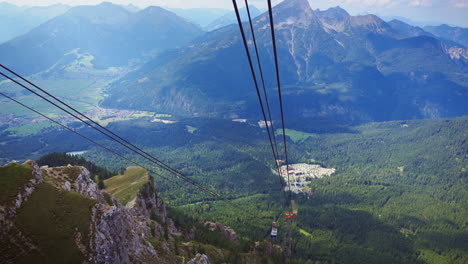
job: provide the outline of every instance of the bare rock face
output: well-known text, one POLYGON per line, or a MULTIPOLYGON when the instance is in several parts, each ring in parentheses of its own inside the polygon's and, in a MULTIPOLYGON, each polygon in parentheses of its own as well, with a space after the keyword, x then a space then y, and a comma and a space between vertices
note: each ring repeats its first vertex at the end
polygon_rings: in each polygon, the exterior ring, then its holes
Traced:
MULTIPOLYGON (((41 170, 35 162, 27 161, 32 168, 31 178, 18 192, 16 198, 7 204, 0 206, 0 222, 2 231, 14 230, 15 236, 8 236, 7 232, 0 232, 0 237, 4 240, 8 239, 9 243, 16 246, 20 250, 25 249, 20 254, 27 254, 28 249, 37 248, 33 241, 19 231, 15 224, 16 212, 35 190, 37 185, 44 182, 56 189, 61 191, 78 193, 86 197, 96 200, 95 206, 90 207, 91 212, 89 221, 90 225, 88 239, 83 241, 81 232, 75 233, 75 245, 83 254, 85 263, 107 263, 111 264, 128 263, 161 263, 161 259, 153 245, 150 241, 157 241, 162 248, 166 247, 164 254, 171 255, 173 251, 163 239, 180 234, 173 221, 167 215, 165 204, 157 195, 152 177, 148 174, 148 182, 139 191, 130 209, 123 205, 113 196, 98 188, 97 184, 92 180, 92 176, 86 168, 70 165, 62 167, 45 167, 41 170)), ((14 263, 16 257, 12 255, 7 257, 12 260, 5 263, 14 263)), ((0 257, 0 263, 5 260, 0 257)))
POLYGON ((80 167, 81 172, 80 173, 77 177, 73 183, 73 187, 72 189, 81 194, 88 196, 101 202, 104 202, 104 199, 98 187, 92 179, 91 181, 91 176, 89 171, 85 168, 84 167, 80 167))
POLYGON ((212 231, 216 231, 220 232, 227 238, 231 241, 236 242, 238 241, 238 238, 236 232, 232 229, 231 228, 219 223, 208 222, 204 222, 204 224, 208 229, 212 231))
MULTIPOLYGON (((133 204, 129 209, 133 216, 148 220, 148 219, 155 220, 151 218, 157 217, 161 222, 160 224, 164 224, 167 226, 168 232, 172 235, 180 236, 179 230, 175 226, 173 220, 168 217, 166 207, 162 200, 159 197, 155 189, 154 179, 148 174, 148 183, 142 187, 133 204)), ((164 229, 160 226, 155 226, 156 230, 161 229, 164 229)))
MULTIPOLYGON (((176 251, 173 241, 182 236, 189 238, 192 231, 177 228, 174 222, 167 214, 166 206, 157 194, 152 177, 147 173, 148 181, 137 190, 136 196, 131 203, 124 205, 104 190, 100 190, 87 169, 78 166, 50 167, 39 168, 36 163, 29 161, 32 171, 28 179, 19 190, 16 198, 5 204, 0 205, 0 238, 11 246, 7 255, 0 255, 0 263, 15 263, 19 256, 27 256, 32 250, 40 252, 44 245, 39 243, 27 232, 23 232, 21 228, 16 221, 16 211, 23 208, 25 202, 29 199, 42 199, 43 196, 34 196, 34 192, 39 186, 52 190, 61 197, 65 195, 87 201, 86 207, 79 207, 80 210, 85 210, 87 217, 81 220, 88 221, 84 228, 79 229, 73 226, 73 243, 63 247, 74 247, 81 252, 82 263, 104 263, 108 264, 139 263, 175 263, 176 255, 190 255, 189 250, 180 245, 176 251), (69 195, 71 191, 80 195, 69 195)), ((212 230, 221 232, 232 241, 237 241, 237 236, 233 230, 223 225, 216 223, 208 223, 212 230)), ((199 254, 188 263, 210 263, 208 256, 199 254)), ((59 210, 74 210, 77 206, 64 203, 59 210)))
POLYGON ((146 242, 146 238, 151 236, 150 229, 146 224, 146 222, 138 221, 126 208, 121 205, 111 207, 106 209, 100 204, 96 209, 95 214, 98 218, 95 221, 95 230, 93 245, 96 252, 95 263, 144 263, 146 258, 157 259, 157 252, 150 243, 146 242))
POLYGON ((193 259, 186 263, 189 264, 211 264, 211 263, 206 255, 202 254, 197 254, 193 259))
POLYGON ((158 264, 158 254, 151 244, 147 242, 148 238, 153 238, 159 240, 165 235, 164 232, 169 232, 170 236, 179 233, 173 222, 167 215, 166 208, 162 200, 158 198, 154 185, 153 178, 147 174, 149 181, 141 188, 139 193, 130 207, 126 207, 113 198, 113 206, 99 204, 95 209, 95 215, 97 218, 95 222, 96 231, 93 243, 96 252, 95 263, 147 263, 151 260, 158 264), (158 223, 155 218, 162 222, 158 223), (166 225, 166 229, 161 225, 166 225))
POLYGON ((450 57, 453 60, 463 60, 467 61, 468 59, 468 48, 458 47, 454 46, 456 47, 444 47, 445 51, 450 57))
MULTIPOLYGON (((93 213, 94 217, 95 229, 94 239, 92 243, 96 253, 95 259, 95 263, 158 263, 158 254, 151 243, 148 242, 149 237, 159 241, 165 235, 164 232, 168 232, 175 235, 178 231, 173 222, 167 215, 165 204, 158 197, 154 185, 154 179, 148 174, 148 183, 141 188, 137 196, 130 206, 124 206, 116 199, 112 197, 112 207, 105 203, 101 203, 96 206, 93 213), (166 229, 161 225, 166 224, 166 229), (162 223, 157 222, 156 219, 162 222, 162 223)), ((78 184, 84 192, 100 199, 102 195, 99 190, 95 189, 96 185, 92 180, 90 185, 82 184, 78 184), (93 194, 94 189, 99 193, 93 194)), ((84 176, 80 183, 88 183, 89 177, 84 176)))

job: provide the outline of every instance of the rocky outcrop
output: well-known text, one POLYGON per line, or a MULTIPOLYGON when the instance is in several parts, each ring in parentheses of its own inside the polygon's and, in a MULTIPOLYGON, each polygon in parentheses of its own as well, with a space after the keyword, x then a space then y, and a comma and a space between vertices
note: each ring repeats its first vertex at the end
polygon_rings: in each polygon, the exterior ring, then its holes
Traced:
POLYGON ((94 212, 95 219, 94 223, 95 227, 94 240, 92 244, 96 254, 94 263, 144 263, 146 259, 157 259, 158 255, 154 248, 147 240, 151 235, 151 228, 147 225, 149 221, 141 221, 133 216, 131 212, 121 205, 113 206, 109 208, 99 204, 94 212))
MULTIPOLYGON (((141 175, 142 185, 135 189, 131 189, 133 199, 124 205, 116 198, 104 190, 100 190, 87 169, 78 166, 46 167, 39 168, 36 163, 31 161, 23 167, 29 170, 26 176, 30 177, 27 182, 18 184, 22 187, 15 199, 11 198, 10 202, 0 205, 0 218, 2 226, 0 230, 0 240, 7 245, 7 250, 0 250, 0 263, 16 263, 21 259, 40 255, 45 259, 37 261, 51 263, 59 261, 61 254, 50 256, 50 252, 45 253, 49 244, 36 240, 36 234, 42 235, 42 240, 56 241, 57 237, 63 236, 63 232, 33 233, 37 231, 28 228, 29 221, 43 222, 53 218, 54 225, 58 223, 63 224, 59 230, 66 230, 68 236, 56 248, 65 252, 74 252, 74 260, 83 263, 121 264, 126 263, 165 263, 170 264, 184 262, 193 257, 200 248, 211 250, 210 257, 217 258, 225 258, 225 252, 210 245, 205 245, 195 241, 187 241, 194 239, 195 226, 186 230, 179 229, 167 214, 166 206, 157 194, 153 178, 147 173, 141 175), (34 214, 35 210, 29 203, 36 205, 44 202, 49 200, 50 207, 38 214, 34 214), (69 214, 76 209, 80 214, 69 214), (24 219, 25 211, 28 216, 24 219), (68 217, 74 217, 72 221, 68 217)), ((205 224, 212 232, 219 232, 232 241, 238 242, 237 234, 230 228, 218 223, 206 222, 205 224)), ((211 264, 207 255, 198 254, 187 263, 211 264)))
POLYGON ((206 255, 202 254, 197 254, 193 259, 186 263, 189 264, 211 264, 211 263, 206 255))
MULTIPOLYGON (((95 218, 95 232, 93 246, 96 250, 95 263, 158 263, 158 254, 152 244, 147 241, 151 238, 159 241, 165 236, 177 234, 178 231, 173 222, 167 215, 166 208, 162 200, 157 197, 153 179, 148 173, 148 182, 142 187, 134 200, 125 206, 115 199, 113 199, 113 206, 98 204, 94 212, 95 218)), ((168 248, 166 242, 162 241, 162 248, 168 248)))
POLYGON ((233 229, 222 224, 218 223, 208 222, 209 221, 202 223, 211 231, 217 231, 221 233, 232 242, 238 242, 238 238, 236 233, 233 229))
MULTIPOLYGON (((85 168, 84 167, 80 167, 80 173, 74 181, 72 190, 97 200, 101 202, 105 202, 104 198, 97 185, 91 178, 90 172, 85 168)), ((69 168, 71 167, 70 165, 69 168)))
POLYGON ((147 173, 148 181, 139 191, 134 202, 130 208, 124 206, 113 196, 98 188, 97 184, 92 180, 92 176, 86 168, 68 165, 63 167, 45 167, 41 170, 35 162, 29 160, 26 165, 32 166, 32 173, 31 178, 21 189, 14 200, 4 205, 0 205, 0 223, 2 227, 0 238, 15 249, 9 251, 8 259, 0 258, 1 263, 15 263, 15 255, 11 252, 16 252, 20 255, 27 255, 31 248, 39 251, 43 245, 36 245, 32 239, 18 228, 15 223, 16 212, 31 195, 35 190, 38 184, 43 183, 55 189, 60 193, 72 192, 81 194, 82 199, 91 199, 96 201, 90 208, 68 208, 72 210, 90 210, 90 219, 84 219, 90 223, 85 240, 82 232, 76 231, 74 235, 74 245, 83 255, 83 260, 87 263, 161 263, 157 251, 152 243, 157 242, 166 256, 172 254, 172 248, 166 240, 180 234, 173 222, 167 215, 165 204, 157 196, 152 177, 147 173))
POLYGON ((456 60, 463 60, 468 61, 468 49, 466 48, 454 46, 451 47, 445 46, 444 47, 445 52, 449 55, 451 59, 456 60))

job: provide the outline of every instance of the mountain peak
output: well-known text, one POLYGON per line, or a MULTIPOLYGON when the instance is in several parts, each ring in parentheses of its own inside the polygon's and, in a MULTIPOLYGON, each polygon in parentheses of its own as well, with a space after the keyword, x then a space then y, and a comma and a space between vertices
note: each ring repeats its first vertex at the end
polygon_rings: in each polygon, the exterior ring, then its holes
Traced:
POLYGON ((318 17, 323 21, 324 21, 329 24, 334 25, 341 23, 343 23, 346 19, 350 17, 349 13, 345 10, 338 6, 332 8, 330 8, 326 10, 322 11, 318 9, 315 11, 318 17))
POLYGON ((348 12, 339 6, 335 6, 337 7, 333 7, 326 9, 328 10, 320 11, 319 9, 319 12, 323 15, 330 17, 343 18, 348 17, 350 16, 348 12))
POLYGON ((143 13, 157 13, 164 12, 169 13, 171 12, 158 6, 149 6, 144 9, 138 12, 143 13))
POLYGON ((95 6, 77 6, 70 9, 65 15, 68 16, 81 17, 79 18, 85 19, 95 24, 107 24, 112 25, 119 24, 123 24, 127 23, 131 13, 121 6, 108 2, 104 2, 100 4, 95 6))
POLYGON ((281 8, 292 8, 292 7, 296 8, 307 9, 311 9, 308 0, 285 0, 276 7, 281 8))
POLYGON ((312 24, 320 24, 319 19, 310 6, 308 0, 286 0, 276 6, 273 11, 275 14, 275 23, 284 24, 293 24, 297 27, 299 26, 306 27, 312 24))

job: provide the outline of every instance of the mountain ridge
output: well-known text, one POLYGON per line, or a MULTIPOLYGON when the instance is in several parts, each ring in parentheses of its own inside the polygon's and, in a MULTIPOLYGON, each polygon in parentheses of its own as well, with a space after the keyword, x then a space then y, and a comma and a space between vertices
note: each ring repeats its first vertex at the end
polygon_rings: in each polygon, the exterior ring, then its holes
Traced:
MULTIPOLYGON (((194 264, 206 264, 229 260, 231 255, 245 250, 233 251, 240 247, 240 243, 234 230, 219 223, 208 222, 196 223, 185 216, 171 211, 170 217, 165 204, 156 191, 154 179, 146 170, 140 167, 128 167, 123 174, 105 180, 105 189, 100 190, 87 169, 79 166, 40 167, 33 161, 28 161, 23 164, 12 163, 0 168, 1 181, 8 184, 0 186, 0 222, 3 227, 0 231, 2 249, 1 262, 12 263, 33 261, 37 263, 65 262, 110 263, 158 263, 173 264, 180 263, 180 259, 185 259, 194 264), (131 184, 137 180, 138 184, 131 184)), ((245 263, 261 263, 257 246, 253 246, 241 257, 245 263)))
MULTIPOLYGON (((360 122, 451 116, 458 116, 468 113, 462 102, 468 96, 465 88, 467 84, 463 77, 468 59, 462 55, 465 50, 451 49, 435 38, 420 36, 401 39, 401 34, 375 15, 357 16, 343 16, 343 11, 333 26, 327 23, 326 11, 316 14, 305 0, 290 0, 281 3, 273 8, 282 82, 285 89, 286 112, 292 116, 330 118, 334 120, 354 120, 360 122), (439 80, 431 84, 414 77, 426 75, 439 80), (405 91, 406 97, 400 97, 401 89, 412 86, 411 91, 405 91)), ((251 80, 237 27, 233 26, 205 34, 186 49, 165 54, 108 87, 109 96, 102 103, 110 107, 136 107, 136 101, 146 109, 193 116, 208 115, 230 117, 249 116, 258 109, 251 80), (215 78, 209 81, 200 76, 215 78), (232 75, 245 76, 239 79, 232 75), (137 82, 144 79, 144 83, 137 82)), ((262 14, 253 21, 255 27, 262 61, 267 66, 264 70, 267 88, 273 96, 275 86, 270 34, 269 29, 268 14, 262 14)))
POLYGON ((143 60, 155 53, 182 45, 202 33, 201 29, 168 11, 160 8, 148 8, 135 13, 128 11, 123 7, 109 3, 103 3, 96 6, 79 6, 72 8, 64 14, 54 18, 39 26, 28 33, 0 45, 0 55, 3 59, 2 63, 20 72, 24 75, 29 75, 48 69, 70 51, 80 48, 82 53, 88 53, 95 57, 92 63, 95 68, 100 69, 111 67, 125 66, 135 60, 143 60), (31 65, 29 61, 33 55, 35 59, 35 63, 31 65), (164 24, 166 18, 169 22, 164 24))

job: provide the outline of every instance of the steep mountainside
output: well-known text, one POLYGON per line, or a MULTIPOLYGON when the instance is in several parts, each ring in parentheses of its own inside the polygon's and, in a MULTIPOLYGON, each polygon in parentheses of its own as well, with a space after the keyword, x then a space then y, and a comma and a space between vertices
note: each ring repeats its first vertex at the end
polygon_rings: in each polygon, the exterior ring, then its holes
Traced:
POLYGON ((144 168, 130 167, 121 175, 113 177, 105 181, 105 190, 99 190, 87 168, 69 165, 62 167, 39 167, 34 161, 28 161, 22 165, 13 163, 0 168, 0 223, 3 227, 0 231, 0 263, 162 263, 173 264, 182 262, 196 264, 223 263, 233 260, 233 256, 241 252, 245 253, 236 263, 260 263, 259 254, 254 246, 246 252, 246 247, 240 244, 234 231, 219 223, 204 224, 195 222, 181 214, 174 214, 175 220, 168 216, 166 206, 156 192, 154 180, 144 168))
POLYGON ((78 6, 71 9, 66 13, 43 24, 24 35, 0 45, 0 56, 3 64, 27 75, 43 71, 53 66, 63 58, 71 53, 78 51, 82 54, 89 54, 91 61, 95 68, 105 68, 119 66, 124 66, 137 59, 148 59, 149 55, 182 45, 202 33, 198 27, 164 9, 157 7, 150 7, 135 13, 129 11, 123 7, 109 3, 103 3, 97 6, 78 6), (34 58, 34 63, 29 62, 34 58))
POLYGON ((59 4, 42 7, 20 7, 4 2, 0 2, 0 44, 4 42, 26 33, 30 30, 36 27, 50 19, 63 14, 71 7, 59 4))
MULTIPOLYGON (((1 187, 12 194, 2 200, 1 225, 7 229, 2 229, 2 263, 25 263, 32 259, 36 263, 48 263, 60 261, 71 263, 85 262, 92 263, 159 263, 162 253, 157 251, 151 243, 165 236, 181 235, 167 215, 165 207, 154 191, 154 183, 149 175, 145 175, 147 183, 134 190, 136 202, 131 206, 125 207, 116 199, 107 193, 98 189, 96 184, 90 179, 90 173, 84 168, 71 166, 40 169, 34 162, 30 161, 22 165, 11 164, 1 169, 2 181, 7 176, 9 184, 1 187), (151 220, 151 215, 157 215, 159 222, 151 220)), ((161 248, 167 248, 165 254, 171 254, 168 242, 161 242, 161 248)))
POLYGON ((227 9, 207 8, 193 8, 189 9, 173 8, 168 8, 169 11, 173 12, 178 15, 193 23, 198 25, 203 28, 210 24, 210 23, 223 16, 231 11, 227 9))
MULTIPOLYGON (((421 36, 402 38, 400 33, 375 15, 351 16, 339 7, 314 13, 307 0, 286 0, 274 8, 274 13, 282 83, 284 90, 286 114, 293 117, 311 117, 358 122, 369 121, 457 116, 467 113, 465 102, 468 98, 467 68, 468 56, 467 50, 462 48, 451 49, 433 37, 421 36)), ((238 27, 234 25, 206 34, 186 48, 162 54, 139 70, 132 73, 110 86, 104 105, 112 107, 131 108, 199 116, 247 117, 258 111, 258 105, 238 27)), ((264 14, 254 20, 269 93, 274 96, 276 91, 268 15, 264 14)))

